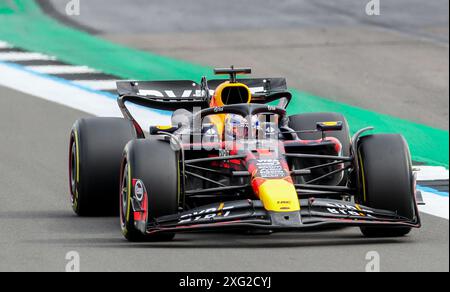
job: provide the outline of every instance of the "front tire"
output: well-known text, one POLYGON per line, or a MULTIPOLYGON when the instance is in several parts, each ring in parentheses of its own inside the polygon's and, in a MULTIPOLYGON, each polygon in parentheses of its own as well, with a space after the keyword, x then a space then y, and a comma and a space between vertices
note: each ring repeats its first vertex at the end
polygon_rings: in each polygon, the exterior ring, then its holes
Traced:
MULTIPOLYGON (((358 155, 361 175, 360 178, 362 185, 361 195, 357 200, 362 204, 372 208, 396 212, 400 216, 407 218, 412 221, 417 217, 415 205, 415 182, 412 169, 411 157, 407 143, 401 135, 381 134, 383 135, 371 135, 360 138, 358 148, 358 155)), ((407 235, 411 231, 411 227, 362 227, 361 230, 364 235, 368 237, 398 237, 407 235)))
POLYGON ((156 241, 166 241, 174 239, 174 234, 170 233, 165 233, 150 235, 146 235, 137 228, 135 223, 133 206, 130 202, 134 199, 135 193, 133 182, 138 180, 142 182, 147 193, 147 217, 150 222, 154 219, 162 216, 176 214, 178 210, 180 194, 179 154, 173 150, 168 142, 156 139, 132 140, 125 148, 122 165, 122 173, 121 178, 122 184, 120 198, 120 215, 122 232, 127 240, 133 242, 156 241))

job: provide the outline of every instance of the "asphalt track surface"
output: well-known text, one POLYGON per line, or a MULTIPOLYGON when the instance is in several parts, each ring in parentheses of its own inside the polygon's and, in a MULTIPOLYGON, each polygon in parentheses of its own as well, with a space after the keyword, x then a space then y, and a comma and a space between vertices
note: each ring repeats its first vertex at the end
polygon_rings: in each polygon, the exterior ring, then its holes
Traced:
POLYGON ((236 0, 223 1, 195 0, 176 1, 132 0, 124 5, 122 0, 97 0, 81 1, 81 16, 71 17, 64 16, 66 0, 41 0, 53 4, 48 12, 72 23, 77 23, 107 39, 133 47, 209 66, 227 66, 232 64, 253 67, 256 75, 261 76, 281 75, 287 77, 290 86, 313 94, 447 130, 449 117, 449 31, 448 0, 381 0, 381 16, 367 16, 365 12, 366 0, 341 0, 337 1, 321 0, 271 0, 267 1, 251 0, 242 1, 236 0))
MULTIPOLYGON (((119 9, 124 1, 82 0, 82 14, 76 21, 92 27, 103 37, 132 46, 208 65, 252 65, 259 75, 284 75, 289 78, 291 86, 317 94, 448 130, 448 1, 386 1, 386 18, 369 21, 356 10, 340 9, 327 1, 268 1, 269 5, 255 5, 255 1, 239 1, 241 9, 232 9, 221 15, 216 2, 208 1, 128 1, 127 9, 119 9), (241 21, 226 21, 232 15, 241 21), (150 9, 156 2, 159 10, 150 9)), ((280 234, 268 236, 256 236, 209 234, 183 234, 172 243, 130 244, 122 238, 117 218, 78 218, 71 212, 68 195, 67 169, 68 133, 74 121, 87 114, 8 89, 0 87, 0 174, 1 193, 0 200, 0 271, 64 271, 66 252, 75 251, 81 253, 81 271, 364 271, 367 262, 364 258, 369 251, 380 252, 382 271, 449 271, 449 225, 447 220, 423 214, 423 228, 402 239, 364 239, 356 228, 322 233, 280 234)), ((63 9, 59 0, 51 0, 57 9, 63 9)), ((357 1, 342 1, 349 5, 357 1)))
POLYGON ((81 271, 328 271, 364 271, 367 263, 365 256, 368 251, 380 252, 382 271, 449 271, 449 221, 423 214, 424 227, 401 239, 364 239, 357 229, 296 234, 277 234, 269 236, 254 236, 230 234, 181 234, 171 243, 130 244, 122 238, 117 218, 78 218, 72 212, 69 204, 67 174, 68 131, 75 120, 88 115, 77 111, 5 88, 0 87, 0 131, 2 135, 0 150, 0 180, 2 192, 0 199, 0 271, 64 271, 66 264, 65 256, 68 251, 77 251, 81 255, 81 271))

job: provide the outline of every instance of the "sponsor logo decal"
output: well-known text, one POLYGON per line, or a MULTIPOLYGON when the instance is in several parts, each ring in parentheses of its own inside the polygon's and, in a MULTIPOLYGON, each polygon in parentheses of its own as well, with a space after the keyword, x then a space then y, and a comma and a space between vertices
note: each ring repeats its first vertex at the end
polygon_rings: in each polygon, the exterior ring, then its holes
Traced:
POLYGON ((264 178, 282 178, 287 176, 286 172, 283 167, 280 161, 275 159, 268 159, 266 160, 257 160, 256 165, 257 168, 259 173, 259 177, 264 178))
POLYGON ((360 217, 371 218, 376 218, 372 215, 375 211, 360 208, 357 204, 356 206, 351 205, 335 203, 328 203, 327 206, 327 210, 330 214, 341 215, 347 215, 360 217))
POLYGON ((134 187, 134 193, 135 199, 136 199, 140 202, 142 201, 145 193, 145 190, 143 182, 141 180, 137 180, 134 187))
POLYGON ((223 112, 224 111, 223 107, 215 107, 214 110, 215 113, 223 112))
POLYGON ((205 220, 212 219, 217 217, 221 217, 225 218, 229 216, 231 214, 231 210, 235 208, 232 206, 227 207, 222 204, 217 208, 212 208, 204 209, 194 212, 182 215, 180 218, 179 223, 182 224, 192 222, 196 222, 201 220, 205 220))

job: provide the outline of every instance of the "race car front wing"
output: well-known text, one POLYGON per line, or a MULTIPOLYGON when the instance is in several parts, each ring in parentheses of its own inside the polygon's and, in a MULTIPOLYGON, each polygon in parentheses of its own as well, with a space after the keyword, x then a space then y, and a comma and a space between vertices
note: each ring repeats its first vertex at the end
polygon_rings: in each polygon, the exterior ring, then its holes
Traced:
POLYGON ((326 199, 307 199, 299 201, 302 208, 300 212, 274 212, 266 211, 261 201, 255 200, 246 200, 227 202, 209 205, 173 215, 165 216, 152 220, 152 223, 136 222, 136 227, 146 234, 163 233, 199 232, 233 230, 267 230, 273 232, 304 231, 320 227, 337 225, 344 226, 383 226, 420 228, 421 224, 419 216, 412 220, 400 216, 394 212, 369 208, 355 203, 326 199))

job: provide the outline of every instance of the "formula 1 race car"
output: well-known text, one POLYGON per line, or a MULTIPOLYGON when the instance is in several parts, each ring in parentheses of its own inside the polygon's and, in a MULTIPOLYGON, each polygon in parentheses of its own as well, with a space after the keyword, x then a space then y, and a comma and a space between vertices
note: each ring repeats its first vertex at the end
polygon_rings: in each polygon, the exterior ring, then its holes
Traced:
POLYGON ((231 76, 226 80, 207 80, 204 76, 199 83, 187 81, 118 82, 118 104, 125 118, 90 118, 78 120, 71 131, 69 169, 71 200, 74 211, 81 216, 93 216, 119 214, 123 234, 130 241, 171 240, 178 232, 230 231, 261 232, 265 233, 309 230, 324 226, 358 226, 367 237, 391 237, 402 236, 421 226, 416 197, 416 183, 407 142, 401 135, 387 134, 367 134, 372 128, 361 129, 352 138, 345 117, 337 113, 310 113, 288 116, 286 110, 292 98, 284 78, 238 79, 237 75, 250 74, 251 69, 216 69, 214 73, 231 76), (171 125, 150 127, 146 133, 131 114, 127 103, 148 108, 173 112, 171 125))

